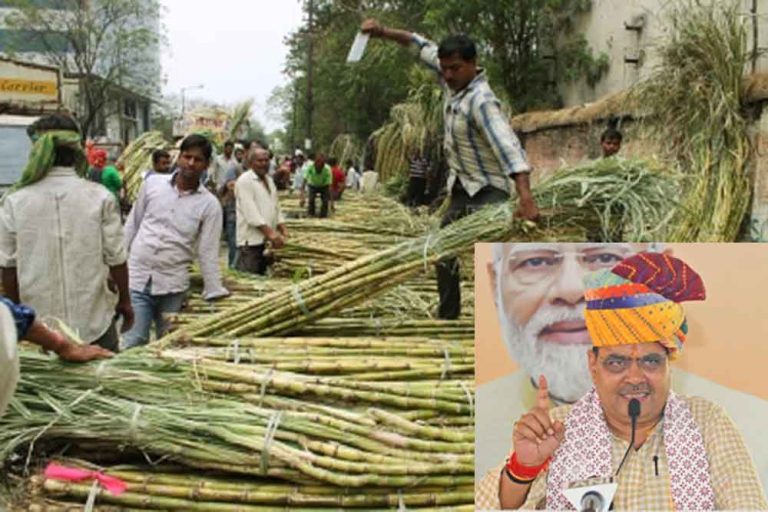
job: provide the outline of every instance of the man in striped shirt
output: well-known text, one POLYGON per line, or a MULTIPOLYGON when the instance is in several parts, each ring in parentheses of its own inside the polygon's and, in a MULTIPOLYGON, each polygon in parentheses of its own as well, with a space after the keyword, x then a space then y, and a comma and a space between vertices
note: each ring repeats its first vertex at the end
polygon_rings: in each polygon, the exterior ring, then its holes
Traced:
MULTIPOLYGON (((463 35, 452 35, 443 40, 439 45, 415 33, 383 27, 377 20, 369 19, 362 24, 361 31, 372 36, 393 41, 415 49, 425 65, 438 74, 445 90, 444 121, 444 148, 450 172, 447 185, 450 193, 450 205, 440 225, 444 227, 488 204, 508 200, 512 192, 511 184, 513 180, 519 201, 517 216, 531 220, 538 218, 538 210, 530 191, 529 174, 531 170, 524 151, 501 108, 501 103, 490 88, 485 71, 477 66, 477 53, 474 41, 463 35)), ((438 263, 437 268, 440 299, 439 318, 454 319, 460 315, 460 277, 457 259, 451 258, 438 263)))

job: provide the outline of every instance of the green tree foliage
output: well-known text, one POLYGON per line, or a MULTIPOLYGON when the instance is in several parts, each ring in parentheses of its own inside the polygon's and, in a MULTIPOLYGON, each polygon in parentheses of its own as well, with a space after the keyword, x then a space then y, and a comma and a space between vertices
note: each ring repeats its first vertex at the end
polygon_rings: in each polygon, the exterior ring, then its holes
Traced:
MULTIPOLYGON (((315 149, 327 149, 338 134, 350 134, 362 142, 372 133, 388 121, 391 107, 407 100, 410 94, 428 84, 437 86, 433 74, 423 72, 414 54, 393 43, 371 40, 362 62, 352 65, 345 64, 348 50, 362 20, 374 16, 385 25, 421 33, 436 41, 453 32, 466 32, 478 42, 481 65, 487 67, 493 88, 517 112, 560 105, 556 83, 584 78, 594 84, 608 67, 606 57, 595 58, 583 38, 574 32, 573 20, 590 9, 590 0, 409 0, 395 1, 373 0, 315 0, 315 23, 311 34, 305 27, 286 38, 290 51, 285 71, 291 83, 275 92, 270 103, 273 109, 282 111, 286 128, 285 139, 296 147, 301 147, 306 136, 307 60, 310 37, 314 43, 314 74, 312 87, 314 99, 313 134, 315 149)), ((306 12, 309 3, 305 0, 303 4, 306 12)))
POLYGON ((591 10, 591 0, 496 0, 492 2, 459 0, 426 0, 428 13, 427 22, 437 38, 452 32, 463 32, 473 37, 478 42, 482 63, 487 69, 497 94, 503 96, 514 112, 562 106, 556 85, 584 78, 593 86, 607 70, 608 60, 606 55, 595 57, 583 36, 575 32, 574 21, 591 10))
MULTIPOLYGON (((79 100, 80 104, 79 121, 84 134, 90 135, 99 118, 109 114, 106 110, 121 107, 111 100, 115 89, 124 87, 149 96, 155 96, 160 85, 156 80, 160 69, 155 69, 148 57, 163 41, 153 27, 160 15, 160 4, 158 0, 102 0, 86 2, 82 0, 56 0, 44 3, 34 0, 9 0, 6 4, 10 8, 2 21, 11 29, 25 37, 31 32, 39 51, 49 63, 58 67, 66 75, 80 80, 79 100)), ((27 43, 11 39, 11 49, 17 44, 27 43)))

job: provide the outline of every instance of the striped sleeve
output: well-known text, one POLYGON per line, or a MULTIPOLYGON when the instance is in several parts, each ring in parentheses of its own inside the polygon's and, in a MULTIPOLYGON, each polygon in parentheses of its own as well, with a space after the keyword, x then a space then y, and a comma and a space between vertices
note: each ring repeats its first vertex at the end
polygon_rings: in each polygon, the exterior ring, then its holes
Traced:
POLYGON ((475 102, 471 113, 474 121, 488 143, 507 176, 511 176, 518 173, 531 172, 532 168, 528 162, 525 152, 518 138, 512 129, 508 120, 502 110, 499 101, 494 98, 487 97, 475 102))
POLYGON ((441 70, 438 55, 438 46, 432 41, 418 34, 414 33, 412 36, 412 46, 417 51, 422 62, 433 71, 440 74, 441 70))

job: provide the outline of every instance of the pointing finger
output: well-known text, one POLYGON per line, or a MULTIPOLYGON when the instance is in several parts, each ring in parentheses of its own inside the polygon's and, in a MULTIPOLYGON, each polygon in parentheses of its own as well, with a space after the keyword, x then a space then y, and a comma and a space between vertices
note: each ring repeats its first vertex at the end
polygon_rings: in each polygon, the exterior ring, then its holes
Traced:
POLYGON ((537 407, 546 410, 550 409, 551 406, 549 397, 548 384, 545 376, 542 374, 539 378, 538 388, 537 395, 537 407))

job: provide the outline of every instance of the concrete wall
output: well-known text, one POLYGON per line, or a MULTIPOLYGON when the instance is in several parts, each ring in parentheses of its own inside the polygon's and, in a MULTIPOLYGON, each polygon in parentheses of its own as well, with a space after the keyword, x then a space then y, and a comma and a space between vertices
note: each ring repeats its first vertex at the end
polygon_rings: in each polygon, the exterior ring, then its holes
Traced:
MULTIPOLYGON (((606 127, 604 123, 593 124, 582 124, 544 129, 528 133, 519 133, 522 140, 529 159, 535 170, 532 179, 534 184, 551 175, 559 169, 565 166, 572 166, 585 161, 600 158, 602 154, 599 139, 606 127)), ((637 123, 633 121, 625 121, 619 127, 624 136, 624 142, 621 153, 625 156, 648 156, 657 152, 656 148, 646 140, 640 138, 638 134, 639 128, 637 123)))
MULTIPOLYGON (((607 74, 592 88, 583 81, 560 85, 560 91, 566 107, 591 102, 597 99, 628 88, 649 76, 658 61, 658 46, 665 38, 668 32, 669 7, 679 4, 680 0, 592 0, 592 10, 576 22, 576 31, 583 34, 596 56, 604 53, 608 55, 610 66, 607 74), (642 30, 628 30, 624 24, 632 24, 640 19, 644 20, 642 30), (626 61, 637 57, 641 58, 639 64, 626 61)), ((768 1, 757 0, 757 16, 758 48, 768 49, 768 1)), ((748 19, 750 48, 752 48, 752 17, 750 13, 754 0, 740 0, 744 15, 748 19)), ((768 53, 760 57, 756 71, 768 71, 768 53)))

